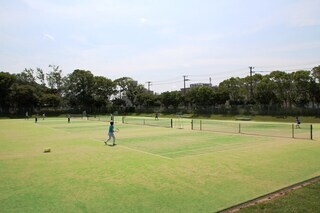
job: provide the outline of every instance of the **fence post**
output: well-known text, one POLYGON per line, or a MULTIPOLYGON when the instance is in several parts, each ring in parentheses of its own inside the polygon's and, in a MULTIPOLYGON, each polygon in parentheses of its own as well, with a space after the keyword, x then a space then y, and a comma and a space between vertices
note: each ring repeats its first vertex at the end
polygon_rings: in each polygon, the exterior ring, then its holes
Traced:
POLYGON ((239 123, 239 133, 241 133, 241 123, 239 123))
POLYGON ((193 118, 191 121, 191 130, 193 130, 193 118))
POLYGON ((171 128, 173 128, 173 119, 171 119, 171 128))
POLYGON ((294 124, 292 124, 292 138, 294 138, 294 124))
POLYGON ((311 123, 310 128, 310 132, 311 140, 313 140, 313 127, 311 123))
POLYGON ((200 132, 202 129, 202 120, 200 120, 200 132))
POLYGON ((145 119, 143 119, 143 123, 145 126, 145 119))
POLYGON ((122 122, 124 125, 124 116, 122 116, 122 122))

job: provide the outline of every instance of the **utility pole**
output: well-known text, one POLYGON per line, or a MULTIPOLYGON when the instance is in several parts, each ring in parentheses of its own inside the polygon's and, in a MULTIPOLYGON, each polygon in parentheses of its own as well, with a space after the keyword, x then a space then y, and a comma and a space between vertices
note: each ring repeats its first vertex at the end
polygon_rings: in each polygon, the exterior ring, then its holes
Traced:
POLYGON ((149 84, 148 85, 148 91, 150 91, 150 86, 152 82, 149 81, 145 83, 149 84))
POLYGON ((190 81, 190 79, 185 78, 189 76, 185 75, 183 75, 184 87, 184 96, 186 93, 186 81, 190 81))
POLYGON ((250 101, 252 101, 253 97, 253 82, 252 75, 253 71, 251 71, 255 68, 251 66, 249 66, 250 72, 250 101))

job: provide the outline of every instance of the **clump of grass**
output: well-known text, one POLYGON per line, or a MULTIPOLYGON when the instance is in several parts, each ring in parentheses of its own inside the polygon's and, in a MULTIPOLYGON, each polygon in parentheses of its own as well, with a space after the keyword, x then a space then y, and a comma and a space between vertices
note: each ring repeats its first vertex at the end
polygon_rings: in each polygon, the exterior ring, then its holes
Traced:
POLYGON ((239 210, 240 213, 251 212, 318 212, 320 208, 320 181, 309 185, 293 191, 282 197, 269 201, 265 203, 262 203, 239 210))

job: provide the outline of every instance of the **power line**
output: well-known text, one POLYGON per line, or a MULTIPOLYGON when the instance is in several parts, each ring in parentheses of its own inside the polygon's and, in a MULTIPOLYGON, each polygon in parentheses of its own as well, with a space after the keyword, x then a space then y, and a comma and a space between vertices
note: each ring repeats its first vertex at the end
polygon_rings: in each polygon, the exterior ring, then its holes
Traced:
POLYGON ((265 71, 266 70, 255 71, 252 73, 270 73, 276 71, 286 72, 290 72, 302 70, 310 71, 313 69, 309 67, 310 68, 304 68, 290 69, 283 70, 281 69, 282 70, 278 69, 279 70, 265 71))
MULTIPOLYGON (((259 65, 254 66, 257 68, 261 68, 265 69, 269 68, 269 69, 273 68, 271 69, 275 68, 279 69, 279 67, 283 68, 279 70, 285 70, 283 69, 287 70, 284 68, 295 67, 302 67, 309 66, 307 67, 312 66, 318 66, 315 64, 320 64, 320 61, 314 61, 312 62, 311 62, 303 64, 288 65, 286 66, 277 66, 261 65, 257 66, 259 65)), ((304 68, 300 68, 298 69, 302 69, 304 68)))
POLYGON ((234 73, 238 73, 236 72, 241 71, 245 69, 236 69, 234 70, 228 70, 220 72, 211 73, 203 74, 194 75, 190 75, 188 76, 195 77, 206 76, 210 76, 225 75, 227 73, 229 74, 234 73))
POLYGON ((169 84, 178 83, 182 81, 180 80, 178 81, 165 82, 161 83, 154 83, 151 85, 155 86, 160 85, 165 85, 169 84))
MULTIPOLYGON (((241 78, 244 77, 248 76, 247 72, 243 72, 246 70, 244 69, 236 69, 234 70, 224 71, 213 73, 202 74, 192 75, 183 75, 183 84, 184 94, 186 90, 186 81, 190 81, 194 82, 199 81, 207 81, 209 78, 209 83, 212 75, 214 78, 214 82, 226 80, 229 78, 234 77, 236 76, 241 78), (192 80, 191 80, 186 77, 192 77, 192 80)), ((305 63, 304 68, 299 68, 281 69, 277 68, 279 69, 266 70, 267 66, 256 66, 254 67, 258 70, 253 71, 253 66, 252 68, 249 76, 251 77, 250 84, 250 93, 252 94, 251 90, 252 86, 251 79, 252 81, 252 74, 256 73, 267 74, 272 72, 275 71, 290 72, 302 70, 306 70, 310 71, 313 67, 307 67, 305 63), (260 68, 265 68, 263 69, 257 69, 257 67, 260 68)), ((180 77, 172 77, 172 78, 156 81, 152 81, 152 86, 159 86, 164 85, 175 84, 181 82, 180 77)), ((148 85, 149 88, 151 85, 151 80, 150 82, 150 86, 148 85)), ((272 66, 275 67, 277 66, 272 66)))

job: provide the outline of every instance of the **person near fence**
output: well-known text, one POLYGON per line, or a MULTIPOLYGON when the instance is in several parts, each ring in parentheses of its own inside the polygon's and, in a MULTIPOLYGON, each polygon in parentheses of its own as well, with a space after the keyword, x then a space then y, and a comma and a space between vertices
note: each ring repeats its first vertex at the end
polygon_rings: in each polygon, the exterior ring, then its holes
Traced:
POLYGON ((300 128, 301 121, 300 120, 298 116, 296 118, 296 128, 300 128))

